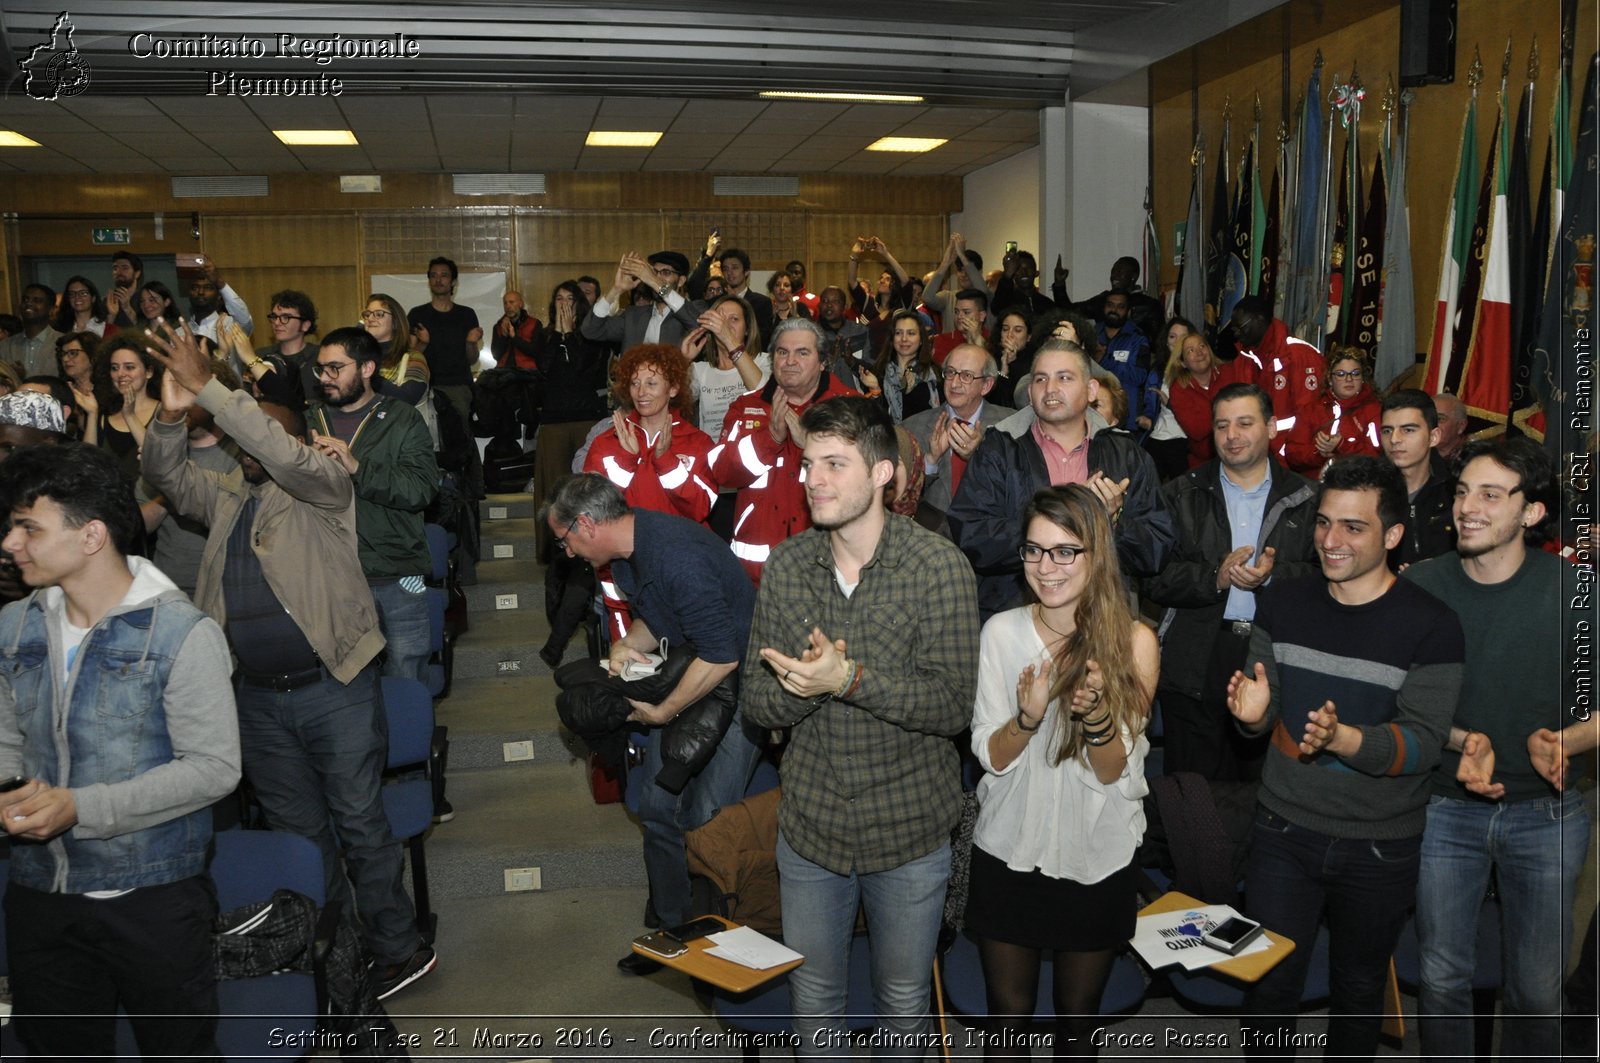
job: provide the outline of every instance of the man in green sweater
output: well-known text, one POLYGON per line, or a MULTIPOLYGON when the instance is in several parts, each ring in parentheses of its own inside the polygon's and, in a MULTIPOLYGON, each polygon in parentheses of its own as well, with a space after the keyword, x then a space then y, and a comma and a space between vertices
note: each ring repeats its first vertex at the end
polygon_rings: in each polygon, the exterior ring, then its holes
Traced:
POLYGON ((1528 1057, 1558 1056, 1562 986, 1573 928, 1574 891, 1589 847, 1589 818, 1569 775, 1564 792, 1545 781, 1529 754, 1529 737, 1542 729, 1559 732, 1570 720, 1563 708, 1577 703, 1562 662, 1562 559, 1538 549, 1554 525, 1557 495, 1552 462, 1541 448, 1523 437, 1471 443, 1462 452, 1454 504, 1457 550, 1408 568, 1406 577, 1451 605, 1462 621, 1466 642, 1465 681, 1446 752, 1433 775, 1417 898, 1417 924, 1421 949, 1420 1032, 1425 1056, 1473 1056, 1471 984, 1475 966, 1476 925, 1493 869, 1501 898, 1503 1005, 1509 1023, 1504 1042, 1528 1057))

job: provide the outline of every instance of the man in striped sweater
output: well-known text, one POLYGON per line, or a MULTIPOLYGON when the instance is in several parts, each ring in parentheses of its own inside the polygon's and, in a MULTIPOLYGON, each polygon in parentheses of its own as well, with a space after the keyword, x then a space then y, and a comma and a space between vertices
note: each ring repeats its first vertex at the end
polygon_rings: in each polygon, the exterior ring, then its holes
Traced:
POLYGON ((1378 457, 1358 456, 1335 461, 1322 479, 1314 536, 1323 574, 1274 584, 1259 592, 1246 671, 1235 674, 1228 692, 1228 707, 1247 733, 1271 732, 1246 878, 1246 911, 1256 920, 1296 941, 1298 948, 1249 991, 1241 1040, 1247 1050, 1291 1049, 1296 1043, 1294 1021, 1320 922, 1328 922, 1331 997, 1326 1051, 1331 1055, 1371 1056, 1377 1047, 1387 966, 1415 894, 1430 777, 1449 731, 1460 688, 1464 641, 1459 619, 1446 605, 1410 582, 1397 582, 1385 558, 1402 537, 1407 495, 1399 471, 1378 457))

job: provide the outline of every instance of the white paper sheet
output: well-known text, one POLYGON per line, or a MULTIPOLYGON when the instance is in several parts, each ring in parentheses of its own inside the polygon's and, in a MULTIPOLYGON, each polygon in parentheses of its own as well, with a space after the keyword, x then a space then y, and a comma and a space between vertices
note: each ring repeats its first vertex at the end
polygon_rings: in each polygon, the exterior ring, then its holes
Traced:
MULTIPOLYGON (((1203 905, 1160 914, 1139 917, 1131 943, 1142 959, 1153 968, 1179 964, 1186 970, 1201 969, 1236 957, 1204 945, 1200 937, 1208 930, 1239 913, 1229 905, 1203 905)), ((1243 956, 1266 950, 1271 944, 1263 933, 1236 955, 1243 956)))
POLYGON ((790 962, 803 959, 802 955, 759 932, 748 927, 739 927, 712 935, 708 938, 715 946, 705 949, 706 954, 716 956, 756 970, 764 970, 790 962))

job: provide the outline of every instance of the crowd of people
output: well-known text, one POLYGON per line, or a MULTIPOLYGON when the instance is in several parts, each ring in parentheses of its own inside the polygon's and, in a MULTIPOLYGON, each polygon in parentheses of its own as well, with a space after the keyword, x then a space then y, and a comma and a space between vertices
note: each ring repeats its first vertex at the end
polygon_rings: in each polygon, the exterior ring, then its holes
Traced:
MULTIPOLYGON (((789 978, 802 1054, 846 1054, 846 968, 859 907, 866 915, 879 1034, 911 1055, 926 1033, 932 965, 953 867, 967 868, 964 924, 980 947, 995 1055, 1032 1020, 1042 957, 1052 957, 1058 1055, 1083 1049, 1115 956, 1133 934, 1154 714, 1160 713, 1161 770, 1249 788, 1256 802, 1242 910, 1303 946, 1251 987, 1244 1008, 1290 1046, 1313 937, 1327 925, 1332 989, 1327 1051, 1361 1057, 1375 1052, 1388 960, 1414 908, 1422 955, 1423 1051, 1463 1057, 1471 1047, 1472 924, 1491 887, 1504 911, 1505 1012, 1526 1049, 1556 1051, 1575 890, 1590 835, 1570 756, 1595 744, 1595 727, 1563 718, 1561 558, 1545 548, 1565 499, 1548 455, 1525 438, 1468 441, 1460 401, 1403 387, 1378 391, 1362 349, 1316 350, 1248 296, 1221 329, 1165 316, 1129 258, 1114 263, 1107 290, 1075 302, 1059 261, 1047 296, 1033 254, 1011 249, 993 272, 957 233, 930 274, 910 275, 879 237, 853 241, 847 283, 812 292, 798 260, 753 292, 751 258, 712 231, 696 264, 677 250, 621 254, 609 289, 588 275, 560 282, 539 312, 513 290, 490 328, 454 299, 458 267, 442 255, 427 265, 430 301, 407 311, 387 293, 369 295, 359 325, 319 332, 314 300, 296 289, 271 295, 269 345, 215 262, 201 258, 185 314, 134 254, 118 253, 105 297, 88 278, 27 287, 0 356, 16 370, 0 394, 0 501, 9 515, 0 618, 0 779, 0 814, 15 846, 7 914, 19 1029, 35 1051, 83 1051, 106 1031, 34 1018, 119 999, 131 1014, 203 1014, 216 997, 186 971, 150 971, 150 934, 191 940, 210 925, 194 892, 215 804, 246 776, 269 824, 318 841, 332 897, 354 900, 384 997, 431 971, 437 956, 419 938, 378 794, 384 757, 379 675, 419 677, 428 652, 423 521, 447 467, 451 418, 470 416, 480 346, 538 395, 529 437, 553 635, 538 652, 556 671, 562 720, 607 756, 641 732, 647 925, 676 926, 694 915, 684 836, 743 794, 763 753, 782 757, 776 852, 786 941, 808 958, 789 978), (603 609, 605 634, 586 660, 560 663, 590 607, 603 609), (979 782, 970 854, 954 845, 966 764, 979 782), (152 726, 97 727, 91 698, 109 699, 152 726), (110 963, 85 974, 84 925, 110 963), (111 744, 137 743, 137 758, 109 758, 111 744)), ((206 1033, 135 1019, 142 1046, 182 1053, 206 1033)), ((466 462, 462 490, 481 492, 482 472, 466 462)))

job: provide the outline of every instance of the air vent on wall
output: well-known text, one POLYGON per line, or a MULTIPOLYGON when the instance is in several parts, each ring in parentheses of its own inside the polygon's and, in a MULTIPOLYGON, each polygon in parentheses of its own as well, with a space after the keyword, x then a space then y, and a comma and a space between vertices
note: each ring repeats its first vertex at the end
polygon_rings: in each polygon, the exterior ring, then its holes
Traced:
POLYGON ((485 173, 481 174, 453 174, 453 189, 455 194, 469 196, 498 195, 542 195, 546 193, 546 175, 542 173, 485 173))
POLYGON ((798 177, 764 176, 719 176, 714 178, 714 194, 720 196, 766 196, 789 197, 799 196, 798 177))
POLYGON ((266 197, 269 193, 269 180, 267 176, 176 176, 171 178, 171 190, 174 198, 221 197, 266 197))

